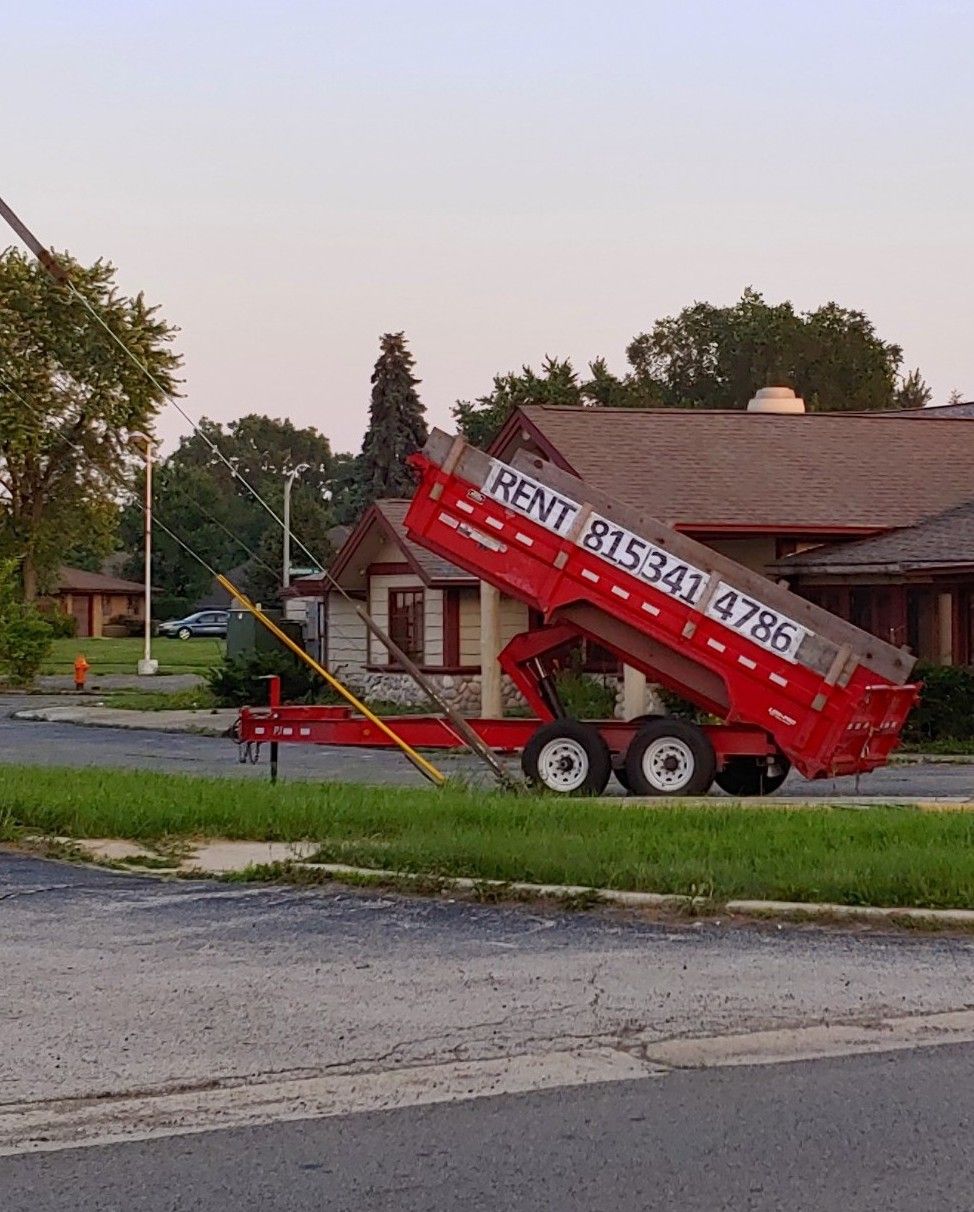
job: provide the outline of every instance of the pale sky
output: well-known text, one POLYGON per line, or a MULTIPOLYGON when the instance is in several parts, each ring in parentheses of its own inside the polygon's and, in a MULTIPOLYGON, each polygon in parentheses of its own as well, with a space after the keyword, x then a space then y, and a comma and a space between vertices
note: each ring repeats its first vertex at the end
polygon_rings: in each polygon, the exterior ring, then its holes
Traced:
MULTIPOLYGON (((4 155, 0 191, 44 241, 86 260, 110 256, 127 290, 143 289, 181 329, 188 411, 224 420, 254 410, 318 426, 337 448, 358 448, 367 417, 370 375, 381 331, 406 329, 431 421, 448 427, 452 401, 486 393, 493 374, 556 355, 584 364, 601 353, 621 373, 630 338, 695 299, 732 303, 747 284, 806 309, 830 299, 867 311, 883 337, 903 344, 907 367, 919 364, 941 403, 953 386, 974 397, 974 350, 969 303, 974 257, 972 166, 974 5, 964 0, 478 0, 341 0, 249 2, 245 0, 4 0, 0 5, 0 133, 4 155)), ((170 442, 187 427, 170 407, 158 427, 170 442)))

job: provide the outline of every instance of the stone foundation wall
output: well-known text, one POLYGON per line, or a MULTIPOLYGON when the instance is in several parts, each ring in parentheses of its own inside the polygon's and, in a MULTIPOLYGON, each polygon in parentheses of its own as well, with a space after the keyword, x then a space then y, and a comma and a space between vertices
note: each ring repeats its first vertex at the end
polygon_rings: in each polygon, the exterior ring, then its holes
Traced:
MULTIPOLYGON (((401 706, 415 706, 418 712, 427 711, 429 706, 420 690, 407 674, 390 671, 371 671, 359 666, 338 666, 332 671, 358 695, 368 701, 381 700, 401 706)), ((481 679, 479 674, 431 674, 426 674, 445 700, 453 707, 469 716, 477 716, 480 712, 481 679)), ((502 696, 505 709, 526 708, 526 701, 506 674, 502 679, 502 696)), ((604 679, 593 675, 594 680, 616 682, 615 697, 615 717, 623 718, 623 678, 604 679)), ((664 707, 653 687, 648 684, 644 713, 664 713, 664 707)))

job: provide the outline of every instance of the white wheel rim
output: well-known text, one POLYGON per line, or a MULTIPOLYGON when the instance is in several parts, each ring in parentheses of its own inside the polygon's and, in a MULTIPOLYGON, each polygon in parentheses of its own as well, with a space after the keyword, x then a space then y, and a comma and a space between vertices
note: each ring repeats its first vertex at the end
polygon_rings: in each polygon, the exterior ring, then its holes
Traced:
POLYGON ((695 770, 695 761, 692 751, 686 743, 674 737, 664 737, 650 743, 643 753, 642 762, 643 773, 648 783, 657 790, 669 792, 679 792, 690 782, 695 770))
POLYGON ((584 783, 589 773, 590 763, 586 749, 578 742, 568 738, 558 738, 550 741, 542 747, 538 759, 538 772, 540 781, 551 790, 566 793, 578 790, 584 783))

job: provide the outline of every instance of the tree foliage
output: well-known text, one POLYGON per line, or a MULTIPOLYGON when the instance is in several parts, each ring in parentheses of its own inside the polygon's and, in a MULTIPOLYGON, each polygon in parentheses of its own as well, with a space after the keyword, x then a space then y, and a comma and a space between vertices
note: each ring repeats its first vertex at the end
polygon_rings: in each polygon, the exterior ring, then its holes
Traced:
POLYGON ((406 344, 404 332, 383 334, 380 340, 380 354, 373 371, 369 424, 362 447, 360 474, 361 478, 361 507, 383 497, 411 496, 415 485, 405 458, 425 444, 428 434, 424 407, 416 390, 419 380, 413 376, 414 359, 406 344))
MULTIPOLYGON (((303 541, 317 560, 327 560, 332 553, 326 535, 333 522, 331 503, 334 461, 328 440, 313 427, 297 428, 292 422, 251 413, 225 425, 203 418, 198 432, 182 439, 177 449, 154 468, 153 493, 156 517, 190 545, 215 571, 239 573, 244 588, 265 603, 276 600, 281 592, 283 529, 243 484, 251 484, 278 516, 282 516, 285 476, 301 463, 307 467, 294 482, 291 498, 292 561, 295 566, 309 565, 313 560, 300 548, 303 541)), ((154 534, 153 579, 167 594, 190 604, 207 595, 212 577, 204 567, 160 528, 154 534)), ((127 570, 132 577, 143 576, 142 513, 134 504, 125 510, 121 528, 124 545, 132 554, 127 570)))
POLYGON ((589 364, 589 378, 581 379, 569 360, 547 355, 538 373, 525 364, 519 372, 495 375, 491 392, 473 401, 458 401, 452 412, 461 433, 474 445, 486 447, 516 408, 531 405, 587 407, 650 407, 659 403, 658 394, 652 386, 638 381, 630 374, 620 379, 610 371, 604 358, 598 358, 589 364))
POLYGON ((481 447, 489 444, 515 408, 527 405, 563 405, 588 407, 743 409, 757 390, 768 385, 791 385, 812 410, 865 410, 908 406, 908 401, 929 399, 929 390, 917 370, 902 380, 898 374, 903 355, 899 346, 882 341, 864 313, 828 303, 810 312, 798 313, 791 303, 768 304, 760 293, 748 288, 737 303, 727 308, 699 302, 656 322, 650 331, 636 336, 626 349, 629 368, 622 376, 614 374, 601 356, 589 363, 589 377, 582 380, 568 360, 546 357, 538 374, 529 365, 516 372, 495 376, 491 391, 475 400, 458 400, 453 411, 458 427, 468 440, 481 447))
POLYGON ((59 258, 77 291, 150 370, 160 386, 155 386, 87 312, 81 301, 31 259, 10 248, 0 255, 0 549, 20 560, 23 591, 29 600, 52 579, 65 553, 102 531, 118 492, 113 479, 124 472, 130 458, 129 441, 133 432, 148 430, 165 396, 175 391, 179 358, 171 348, 174 332, 140 294, 131 299, 119 293, 113 265, 101 260, 86 268, 65 254, 59 258))
POLYGON ((37 674, 52 644, 54 631, 33 605, 21 599, 17 559, 0 560, 0 677, 16 685, 29 684, 37 674))
POLYGON ((831 301, 812 311, 797 313, 791 303, 768 304, 760 293, 749 288, 732 307, 717 307, 708 303, 695 303, 674 316, 659 319, 650 331, 636 337, 626 350, 634 381, 659 394, 659 402, 666 407, 726 409, 743 409, 756 391, 767 385, 791 386, 813 410, 870 410, 891 408, 896 402, 897 373, 903 356, 900 346, 882 341, 863 312, 842 308, 831 301))
POLYGON ((932 390, 922 377, 918 367, 905 376, 896 390, 895 401, 897 408, 904 408, 917 409, 925 407, 931 401, 933 394, 932 390))

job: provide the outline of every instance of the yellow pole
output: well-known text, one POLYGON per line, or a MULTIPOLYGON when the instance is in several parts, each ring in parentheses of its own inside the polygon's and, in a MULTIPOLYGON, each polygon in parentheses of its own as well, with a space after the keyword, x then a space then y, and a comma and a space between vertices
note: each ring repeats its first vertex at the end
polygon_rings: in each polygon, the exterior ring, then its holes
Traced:
POLYGON ((394 743, 421 773, 437 786, 442 786, 446 781, 445 775, 409 745, 325 668, 315 660, 257 607, 224 576, 217 574, 217 581, 267 628, 282 643, 311 668, 394 743))

